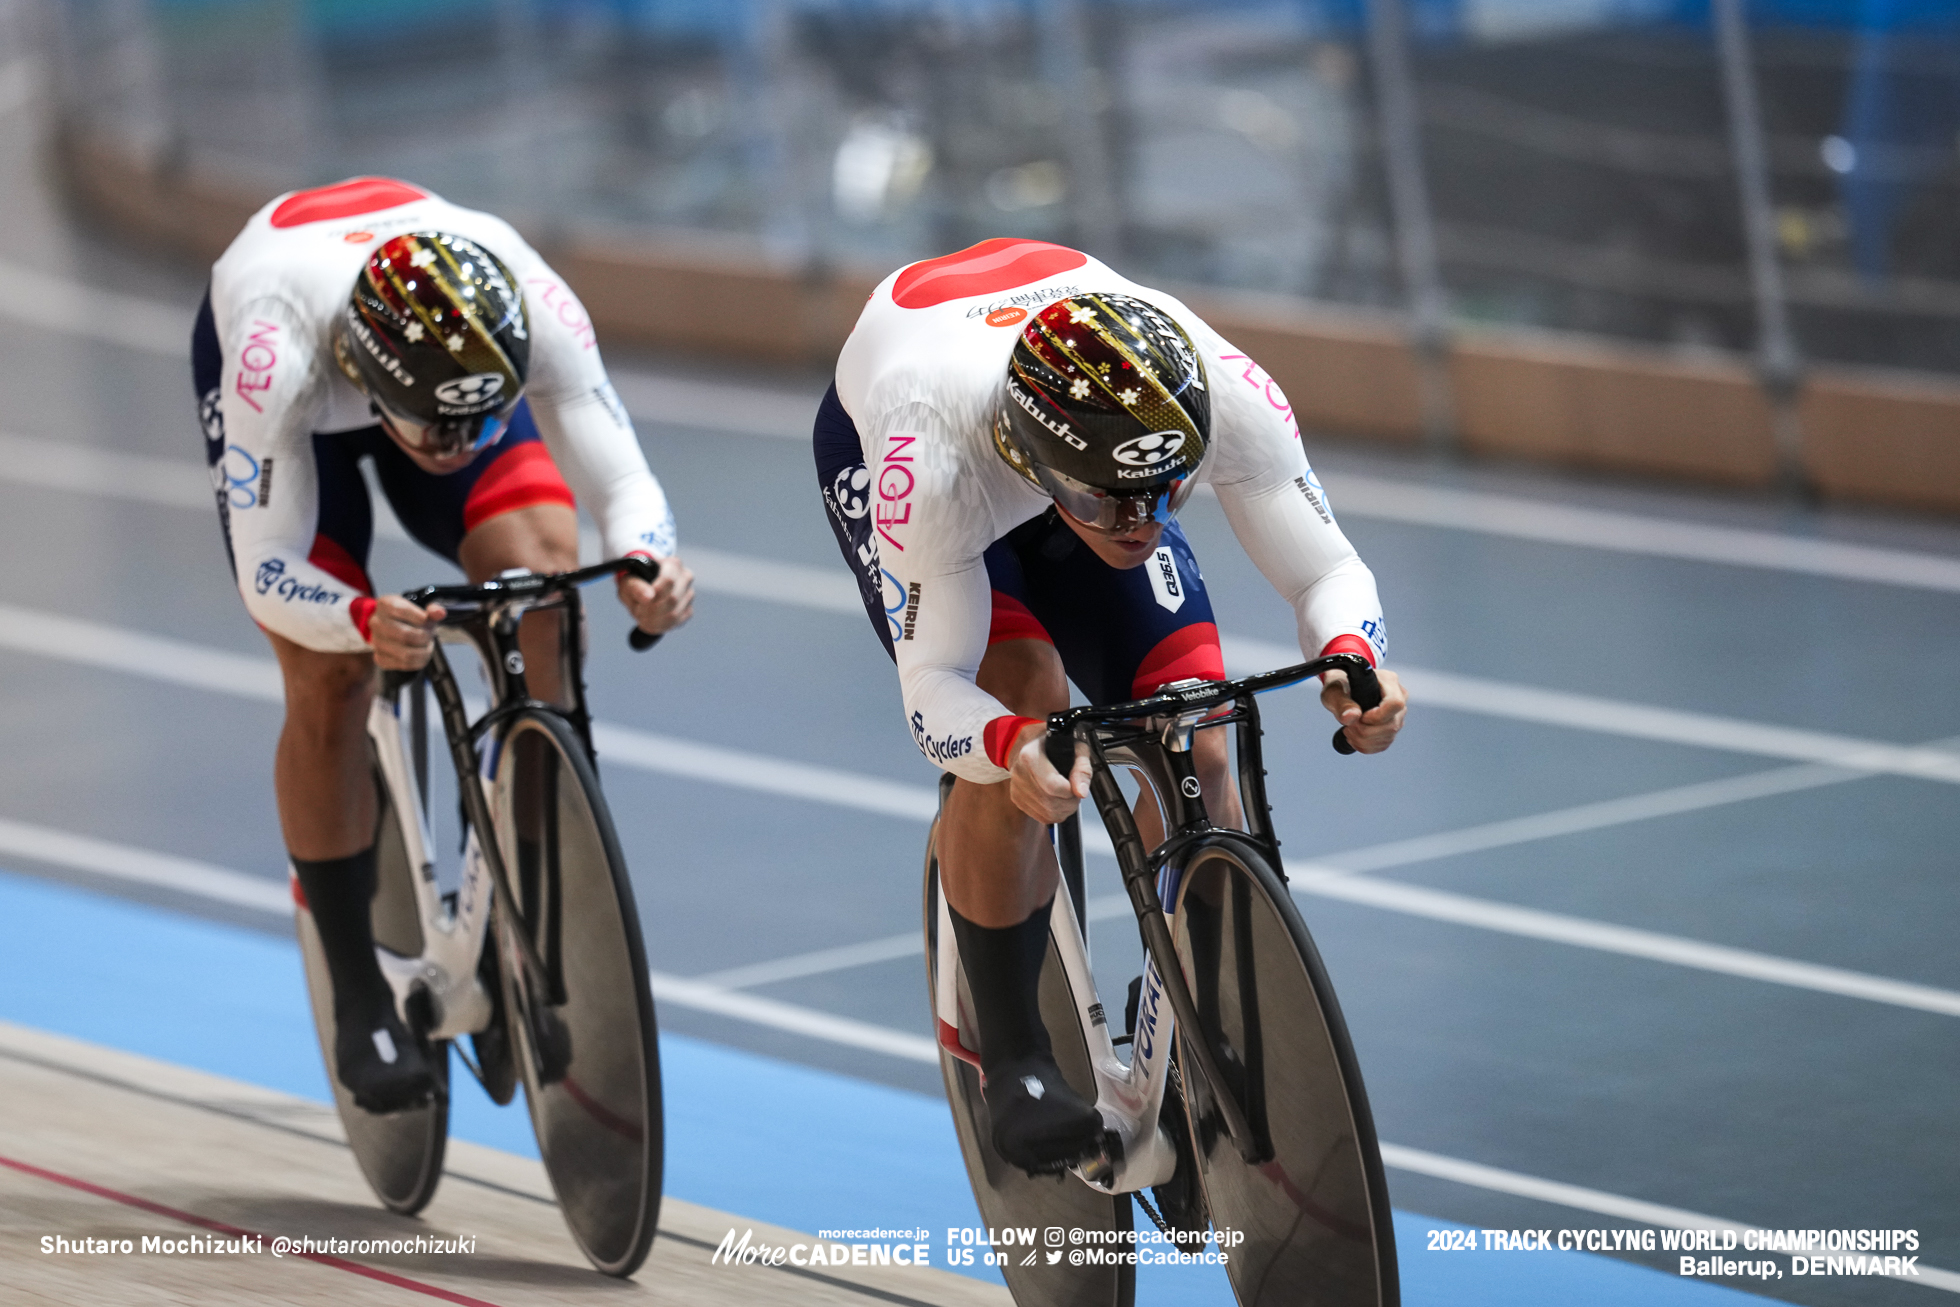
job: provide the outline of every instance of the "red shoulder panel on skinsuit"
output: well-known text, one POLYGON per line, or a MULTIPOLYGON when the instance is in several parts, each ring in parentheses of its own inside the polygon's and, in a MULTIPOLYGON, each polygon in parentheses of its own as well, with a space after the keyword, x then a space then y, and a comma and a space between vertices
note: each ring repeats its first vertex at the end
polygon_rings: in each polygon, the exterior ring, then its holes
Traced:
POLYGON ((995 293, 1026 285, 1084 265, 1088 256, 1074 250, 1044 242, 1014 238, 992 238, 958 252, 909 266, 893 285, 892 298, 897 305, 911 310, 930 307, 952 300, 995 293))
POLYGON ((276 228, 288 228, 315 222, 344 218, 394 207, 426 198, 427 193, 404 182, 384 177, 359 177, 326 187, 300 192, 283 201, 273 212, 269 221, 276 228))

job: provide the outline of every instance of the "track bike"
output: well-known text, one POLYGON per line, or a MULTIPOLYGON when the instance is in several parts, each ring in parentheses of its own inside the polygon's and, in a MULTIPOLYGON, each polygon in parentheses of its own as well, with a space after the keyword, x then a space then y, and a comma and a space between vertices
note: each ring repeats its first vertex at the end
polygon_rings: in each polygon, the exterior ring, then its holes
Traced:
MULTIPOLYGON (((339 1112, 358 1165, 384 1207, 410 1215, 430 1202, 440 1179, 447 1132, 451 1048, 498 1105, 509 1104, 521 1082, 541 1155, 569 1229, 595 1268, 628 1277, 643 1263, 654 1237, 661 1195, 663 1132, 655 1017, 647 962, 627 867, 597 777, 583 682, 581 584, 624 571, 651 582, 659 568, 649 559, 630 557, 556 575, 513 571, 480 585, 430 586, 405 594, 413 603, 447 608, 431 660, 420 673, 385 672, 367 726, 378 793, 377 888, 370 908, 377 953, 406 1028, 422 1043, 439 1085, 430 1101, 398 1112, 376 1115, 360 1108, 332 1073, 335 1038, 331 986, 315 926, 294 878, 296 915, 315 1020, 339 1112), (432 695, 455 773, 464 836, 455 888, 443 889, 429 817, 428 700, 432 695), (522 616, 556 610, 563 708, 532 697, 517 635, 522 616), (480 656, 491 692, 491 704, 472 721, 442 642, 470 644, 480 656), (457 1041, 468 1035, 474 1058, 457 1041)), ((647 648, 657 639, 634 630, 633 648, 647 648)))
MULTIPOLYGON (((990 1229, 1060 1229, 1068 1248, 1011 1249, 1001 1269, 1019 1307, 1132 1303, 1136 1265, 1123 1256, 1162 1245, 1199 1253, 1211 1239, 1243 1306, 1397 1307, 1399 1287, 1387 1186, 1362 1078, 1330 980, 1288 889, 1267 801, 1256 695, 1340 669, 1364 710, 1381 702, 1380 684, 1364 658, 1339 653, 1240 681, 1181 681, 1133 703, 1073 708, 1049 717, 1048 756, 1066 775, 1081 743, 1093 766, 1091 795, 1109 833, 1145 951, 1143 973, 1131 984, 1124 1035, 1113 1035, 1089 966, 1080 819, 1051 828, 1067 894, 1056 894, 1039 1002, 1064 1079, 1105 1118, 1103 1150, 1060 1177, 1032 1177, 1002 1160, 993 1148, 970 1000, 938 874, 935 825, 925 862, 928 975, 942 1070, 975 1199, 990 1229), (1208 819, 1190 751, 1196 730, 1236 727, 1238 783, 1248 831, 1218 829, 1208 819), (1144 847, 1116 768, 1130 768, 1157 803, 1167 836, 1155 850, 1144 847), (1134 1230, 1133 1198, 1158 1228, 1156 1236, 1134 1230)), ((1335 731, 1335 748, 1352 753, 1343 729, 1335 731)))

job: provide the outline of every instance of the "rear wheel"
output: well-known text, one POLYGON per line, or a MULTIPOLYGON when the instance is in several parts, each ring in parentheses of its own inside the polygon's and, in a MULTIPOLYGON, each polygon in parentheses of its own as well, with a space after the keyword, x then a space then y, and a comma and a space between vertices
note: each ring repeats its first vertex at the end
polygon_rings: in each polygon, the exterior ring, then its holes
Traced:
POLYGON ((1199 841, 1176 859, 1184 869, 1173 921, 1174 937, 1202 1030, 1178 1029, 1179 1046, 1204 1038, 1226 1085, 1209 1084, 1192 1056, 1180 1056, 1189 1124, 1213 1226, 1244 1235, 1228 1252, 1227 1269, 1241 1307, 1324 1303, 1330 1307, 1396 1307, 1399 1289, 1389 1203, 1373 1122, 1348 1033, 1318 953, 1286 888, 1262 852, 1245 837, 1220 832, 1199 841), (1217 1098, 1228 1092, 1241 1104, 1256 1142, 1249 1162, 1228 1133, 1217 1098))
MULTIPOLYGON (((1135 1294, 1134 1265, 1074 1264, 1068 1253, 1129 1252, 1134 1207, 1128 1195, 1103 1194, 1072 1175, 1033 1178, 1001 1159, 991 1143, 992 1129, 978 1067, 941 1046, 940 1063, 963 1156, 982 1219, 991 1230, 1063 1228, 1121 1236, 1058 1248, 1006 1245, 1006 1261, 999 1266, 1018 1307, 1131 1307, 1135 1294)), ((1040 1003, 1058 1064, 1067 1083, 1092 1104, 1096 1098, 1096 1087, 1064 969, 1051 941, 1040 981, 1040 1003)), ((937 990, 939 884, 934 842, 936 824, 928 843, 925 879, 925 914, 929 1004, 937 990)), ((963 974, 958 987, 961 1014, 972 1011, 963 974)), ((978 1043, 969 1030, 962 1042, 969 1049, 978 1043)))
POLYGON ((643 941, 628 873, 595 772, 572 728, 556 714, 526 711, 501 733, 493 780, 493 804, 499 845, 518 898, 494 908, 506 1015, 540 1152, 572 1234, 595 1267, 609 1275, 628 1277, 643 1263, 655 1234, 661 1195, 663 1132, 655 1016, 643 941), (540 976, 526 964, 515 931, 527 934, 545 970, 540 976))
MULTIPOLYGON (((334 1073, 335 1026, 331 983, 310 910, 301 904, 295 915, 313 1013, 339 1116, 360 1169, 383 1206, 402 1214, 419 1212, 432 1198, 440 1181, 447 1134, 449 1046, 446 1040, 423 1046, 438 1083, 438 1094, 426 1105, 384 1115, 371 1114, 358 1106, 334 1073)), ((410 863, 401 823, 417 819, 406 811, 377 766, 375 773, 380 811, 376 849, 376 892, 369 911, 376 945, 405 958, 419 957, 424 949, 413 879, 418 871, 410 863)), ((407 1026, 418 1033, 422 1026, 411 1011, 407 1026)))

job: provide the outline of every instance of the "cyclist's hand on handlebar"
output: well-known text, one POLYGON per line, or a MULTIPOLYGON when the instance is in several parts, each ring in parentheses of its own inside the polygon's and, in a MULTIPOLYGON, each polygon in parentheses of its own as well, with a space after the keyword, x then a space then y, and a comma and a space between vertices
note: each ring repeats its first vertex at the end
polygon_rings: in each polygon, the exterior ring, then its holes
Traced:
POLYGON ((425 609, 412 603, 399 594, 378 597, 369 624, 369 637, 377 665, 387 670, 416 671, 427 665, 434 649, 436 626, 447 613, 439 603, 425 609))
POLYGON ((1336 671, 1326 673, 1320 697, 1323 703, 1344 727, 1349 741, 1359 753, 1369 754, 1378 753, 1388 748, 1401 728, 1407 705, 1406 693, 1393 670, 1381 669, 1376 672, 1384 695, 1381 704, 1365 713, 1349 695, 1346 672, 1336 671))
POLYGON ((641 630, 651 634, 660 634, 680 626, 691 618, 694 599, 694 575, 679 555, 657 559, 660 570, 657 580, 650 583, 623 572, 615 578, 619 597, 641 630))
POLYGON ((1016 806, 1033 819, 1049 824, 1062 821, 1075 812, 1082 798, 1087 796, 1091 777, 1091 766, 1085 749, 1080 746, 1070 774, 1066 777, 1052 765, 1045 753, 1046 723, 1030 723, 1018 733, 1010 750, 1009 796, 1016 806))

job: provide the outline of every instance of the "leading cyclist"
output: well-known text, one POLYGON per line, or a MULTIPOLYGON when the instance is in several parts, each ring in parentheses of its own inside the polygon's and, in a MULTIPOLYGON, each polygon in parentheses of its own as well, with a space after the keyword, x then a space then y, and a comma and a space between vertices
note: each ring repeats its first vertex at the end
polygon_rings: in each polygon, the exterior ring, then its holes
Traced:
MULTIPOLYGON (((283 673, 286 715, 276 754, 275 783, 286 848, 327 957, 338 1033, 334 1072, 362 1108, 383 1113, 424 1101, 436 1087, 431 1069, 400 1019, 375 957, 370 921, 378 809, 365 728, 376 666, 410 671, 428 663, 441 608, 420 609, 399 595, 376 596, 366 569, 374 519, 360 461, 365 459, 410 535, 481 582, 511 567, 553 572, 577 566, 575 491, 597 519, 607 556, 640 553, 662 560, 657 582, 620 578, 618 596, 641 630, 662 633, 689 618, 693 575, 678 558, 672 514, 601 363, 588 316, 563 281, 507 223, 390 178, 361 178, 276 199, 255 215, 217 263, 193 332, 193 369, 218 509, 234 574, 249 613, 268 634, 283 673)), ((535 695, 558 694, 557 613, 528 615, 521 633, 535 695)))
MULTIPOLYGON (((1103 1122, 1058 1073, 1036 994, 1059 873, 1044 827, 1073 813, 1089 786, 1086 755, 1063 777, 1042 750, 1046 714, 1067 707, 1069 679, 1094 703, 1124 702, 1186 677, 1224 678, 1222 652, 1202 576, 1174 516, 1201 480, 1212 485, 1242 546, 1295 611, 1303 652, 1354 652, 1378 664, 1386 649, 1375 580, 1336 524, 1278 386, 1174 297, 1130 282, 1083 253, 1038 241, 999 239, 899 270, 874 291, 843 351, 814 428, 816 467, 830 521, 882 641, 898 666, 907 721, 920 751, 957 778, 940 814, 940 875, 971 993, 996 1151, 1031 1174, 1057 1171, 1100 1150, 1103 1122)), ((1393 671, 1382 671, 1383 703, 1365 712, 1349 697, 1343 673, 1328 675, 1321 697, 1361 753, 1387 749, 1401 726, 1407 699, 1393 671)), ((1241 821, 1222 732, 1201 732, 1194 755, 1209 811, 1224 825, 1241 821)), ((1154 805, 1140 804, 1139 823, 1148 844, 1162 834, 1154 805)))

